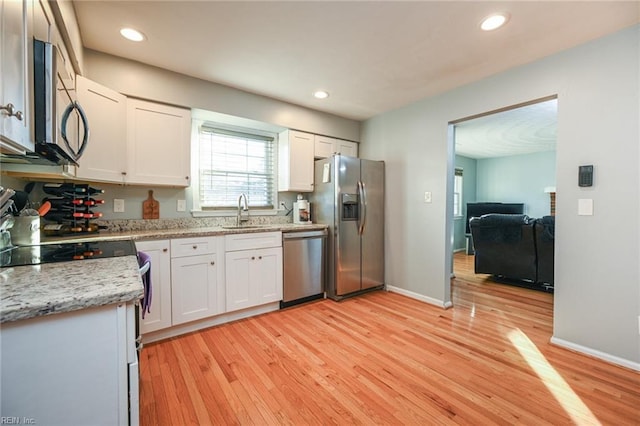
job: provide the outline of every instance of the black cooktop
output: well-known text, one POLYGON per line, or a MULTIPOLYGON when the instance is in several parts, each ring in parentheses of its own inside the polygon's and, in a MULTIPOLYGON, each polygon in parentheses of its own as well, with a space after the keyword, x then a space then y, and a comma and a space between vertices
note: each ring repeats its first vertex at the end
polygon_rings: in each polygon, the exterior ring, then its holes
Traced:
POLYGON ((103 241, 76 243, 69 243, 51 244, 32 246, 24 246, 14 247, 0 253, 0 267, 5 267, 29 265, 36 265, 46 263, 71 261, 132 255, 136 255, 137 251, 133 240, 117 240, 115 241, 103 241))

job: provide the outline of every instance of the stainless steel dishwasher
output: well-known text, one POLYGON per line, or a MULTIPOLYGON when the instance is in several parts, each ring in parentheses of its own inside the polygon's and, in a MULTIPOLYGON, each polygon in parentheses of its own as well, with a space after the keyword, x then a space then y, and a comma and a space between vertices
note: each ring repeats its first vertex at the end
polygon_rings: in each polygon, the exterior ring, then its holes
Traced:
POLYGON ((325 243, 327 236, 327 230, 308 231, 283 233, 283 300, 280 304, 281 308, 316 299, 324 296, 325 268, 325 243))

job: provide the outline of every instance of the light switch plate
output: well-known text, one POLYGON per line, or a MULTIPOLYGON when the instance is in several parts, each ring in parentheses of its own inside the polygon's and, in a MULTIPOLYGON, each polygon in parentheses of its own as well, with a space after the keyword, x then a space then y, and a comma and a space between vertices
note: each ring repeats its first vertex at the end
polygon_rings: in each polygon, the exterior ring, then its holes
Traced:
POLYGON ((578 215, 585 216, 592 216, 593 214, 593 199, 579 199, 578 202, 578 215))
POLYGON ((428 192, 424 192, 424 203, 431 203, 432 201, 432 193, 427 191, 428 192))
POLYGON ((186 210, 186 200, 177 200, 177 211, 180 212, 185 212, 186 210))
POLYGON ((114 199, 113 202, 113 211, 116 213, 121 213, 125 212, 125 206, 124 199, 114 199))

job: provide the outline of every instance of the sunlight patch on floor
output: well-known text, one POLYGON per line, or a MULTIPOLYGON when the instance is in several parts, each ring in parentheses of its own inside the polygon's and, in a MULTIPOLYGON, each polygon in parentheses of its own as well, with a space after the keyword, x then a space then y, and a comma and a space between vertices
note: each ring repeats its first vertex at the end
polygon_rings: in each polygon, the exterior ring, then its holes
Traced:
POLYGON ((514 346, 525 360, 538 376, 557 401, 576 424, 582 424, 597 425, 601 424, 595 416, 557 371, 553 368, 531 340, 519 329, 515 329, 510 331, 507 336, 514 346))

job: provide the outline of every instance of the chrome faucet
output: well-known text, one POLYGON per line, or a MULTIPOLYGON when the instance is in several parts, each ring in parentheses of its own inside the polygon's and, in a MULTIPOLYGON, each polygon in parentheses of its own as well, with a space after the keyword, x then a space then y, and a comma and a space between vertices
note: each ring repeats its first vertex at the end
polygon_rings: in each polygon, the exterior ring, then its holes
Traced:
POLYGON ((249 209, 248 204, 247 197, 245 193, 241 193, 238 199, 237 220, 237 226, 240 226, 242 222, 246 222, 249 220, 248 213, 249 209), (247 216, 243 217, 242 215, 242 211, 243 211, 247 212, 247 216), (245 207, 241 208, 242 201, 244 198, 244 206, 245 207))

